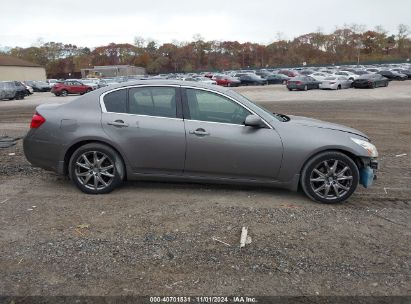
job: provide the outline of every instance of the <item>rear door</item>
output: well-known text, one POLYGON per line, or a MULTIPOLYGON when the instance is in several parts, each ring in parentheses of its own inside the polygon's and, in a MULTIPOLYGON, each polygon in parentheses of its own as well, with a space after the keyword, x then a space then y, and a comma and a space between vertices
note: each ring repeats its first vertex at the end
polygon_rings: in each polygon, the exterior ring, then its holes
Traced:
POLYGON ((189 176, 198 176, 212 178, 247 179, 272 180, 276 178, 282 161, 282 142, 277 132, 267 125, 266 128, 252 128, 244 125, 245 117, 253 113, 229 97, 207 90, 195 88, 185 88, 183 95, 183 100, 187 145, 184 175, 189 176))
POLYGON ((102 125, 104 130, 126 158, 135 174, 154 174, 179 175, 183 172, 185 153, 185 135, 184 122, 182 118, 180 88, 173 86, 138 86, 118 90, 105 94, 102 98, 102 125))

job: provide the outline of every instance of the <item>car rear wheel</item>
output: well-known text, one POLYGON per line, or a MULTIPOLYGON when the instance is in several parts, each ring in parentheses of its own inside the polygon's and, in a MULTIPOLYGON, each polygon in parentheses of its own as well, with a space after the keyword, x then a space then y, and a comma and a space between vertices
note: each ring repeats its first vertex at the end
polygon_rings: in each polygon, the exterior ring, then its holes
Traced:
POLYGON ((303 168, 301 178, 301 185, 304 192, 309 198, 315 201, 323 203, 337 203, 342 202, 349 198, 356 189, 359 179, 359 171, 357 166, 351 158, 341 152, 328 151, 319 154, 310 159, 303 168))
POLYGON ((60 94, 60 96, 66 97, 67 95, 68 97, 68 91, 66 90, 62 90, 60 94))
POLYGON ((89 194, 101 194, 108 193, 112 191, 121 184, 124 177, 124 165, 122 159, 116 151, 105 145, 97 143, 91 143, 78 148, 73 154, 70 160, 69 167, 69 176, 76 186, 82 191, 89 194))
POLYGON ((337 88, 337 90, 340 90, 341 89, 341 85, 338 85, 337 88))

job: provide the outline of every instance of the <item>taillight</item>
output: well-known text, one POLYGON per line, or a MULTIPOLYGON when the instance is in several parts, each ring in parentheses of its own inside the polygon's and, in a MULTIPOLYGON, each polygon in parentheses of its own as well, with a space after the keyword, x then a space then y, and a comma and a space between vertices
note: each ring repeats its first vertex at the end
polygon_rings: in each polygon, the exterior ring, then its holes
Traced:
POLYGON ((46 120, 45 118, 36 112, 33 116, 31 121, 30 128, 39 128, 46 120))
POLYGON ((301 81, 297 81, 296 84, 299 85, 302 83, 301 81))

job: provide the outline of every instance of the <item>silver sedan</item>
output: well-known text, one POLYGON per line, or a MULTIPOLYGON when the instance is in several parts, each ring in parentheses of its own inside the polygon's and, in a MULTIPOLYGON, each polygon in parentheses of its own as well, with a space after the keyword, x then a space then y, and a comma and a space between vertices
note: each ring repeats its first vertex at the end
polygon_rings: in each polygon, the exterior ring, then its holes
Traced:
POLYGON ((347 77, 339 76, 329 76, 331 77, 327 77, 321 82, 320 87, 320 89, 330 89, 335 90, 351 88, 353 81, 348 79, 347 77))
POLYGON ((195 82, 147 80, 109 86, 90 92, 69 103, 61 105, 42 105, 37 108, 31 123, 31 128, 24 140, 24 151, 27 158, 33 165, 69 176, 73 183, 85 193, 98 194, 111 192, 125 180, 136 180, 189 181, 273 186, 295 190, 302 189, 306 195, 315 201, 329 203, 342 202, 351 196, 358 184, 368 187, 372 184, 377 163, 377 150, 364 133, 351 128, 308 118, 268 112, 234 91, 214 85, 207 85, 195 82))

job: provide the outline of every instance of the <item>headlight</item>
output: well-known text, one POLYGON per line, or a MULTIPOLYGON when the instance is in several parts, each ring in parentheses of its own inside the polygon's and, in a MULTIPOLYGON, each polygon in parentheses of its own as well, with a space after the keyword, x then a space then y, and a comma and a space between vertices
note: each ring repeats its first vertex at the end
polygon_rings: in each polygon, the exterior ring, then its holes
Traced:
POLYGON ((367 141, 355 138, 351 138, 351 140, 355 142, 357 144, 364 148, 368 153, 370 157, 378 157, 378 152, 375 146, 369 142, 367 141))

